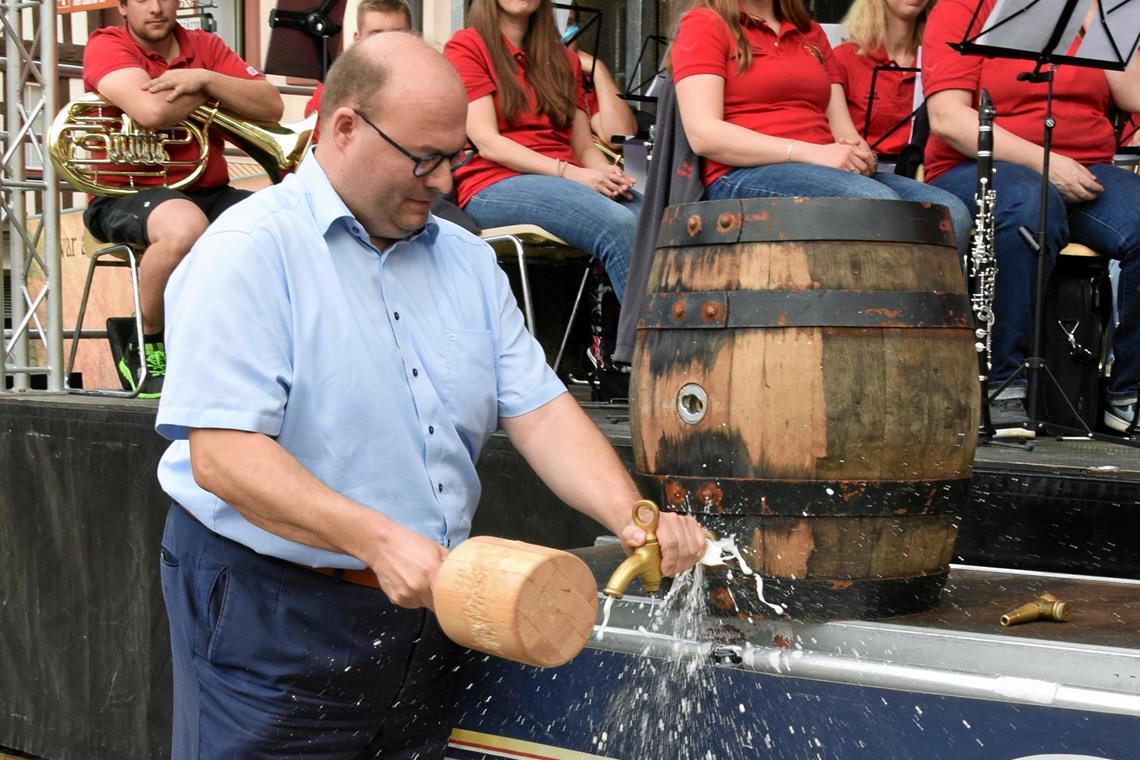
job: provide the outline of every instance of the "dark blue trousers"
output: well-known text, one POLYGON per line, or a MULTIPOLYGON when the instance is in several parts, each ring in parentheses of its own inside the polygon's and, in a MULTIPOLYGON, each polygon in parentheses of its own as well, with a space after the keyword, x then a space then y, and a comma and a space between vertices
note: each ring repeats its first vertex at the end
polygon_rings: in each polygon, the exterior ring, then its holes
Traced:
POLYGON ((431 612, 396 608, 383 593, 262 555, 212 532, 176 504, 168 514, 161 552, 162 585, 170 623, 174 677, 173 760, 207 760, 273 758, 442 758, 455 717, 460 688, 455 671, 463 651, 445 638, 431 612))

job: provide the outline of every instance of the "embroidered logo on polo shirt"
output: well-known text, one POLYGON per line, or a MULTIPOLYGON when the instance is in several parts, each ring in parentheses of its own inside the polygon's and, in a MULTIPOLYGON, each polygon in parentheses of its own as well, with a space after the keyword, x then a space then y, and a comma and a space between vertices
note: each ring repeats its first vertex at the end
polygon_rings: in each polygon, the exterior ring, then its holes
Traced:
POLYGON ((248 65, 246 72, 251 76, 259 76, 261 72, 251 65, 248 65))
POLYGON ((824 64, 824 58, 820 47, 811 43, 806 43, 801 47, 808 53, 814 57, 821 65, 824 64))

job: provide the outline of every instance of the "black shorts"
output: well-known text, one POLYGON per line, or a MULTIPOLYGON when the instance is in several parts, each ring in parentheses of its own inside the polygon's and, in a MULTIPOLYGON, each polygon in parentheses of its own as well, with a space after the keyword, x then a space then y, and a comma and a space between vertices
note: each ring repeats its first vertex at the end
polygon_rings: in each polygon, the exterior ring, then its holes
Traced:
POLYGON ((101 196, 93 199, 84 213, 84 224, 94 237, 106 243, 123 243, 145 248, 151 244, 147 235, 147 219, 154 208, 166 201, 176 199, 188 200, 200 208, 209 221, 213 222, 228 208, 252 194, 250 191, 224 185, 219 187, 186 192, 162 188, 145 189, 125 196, 101 196))

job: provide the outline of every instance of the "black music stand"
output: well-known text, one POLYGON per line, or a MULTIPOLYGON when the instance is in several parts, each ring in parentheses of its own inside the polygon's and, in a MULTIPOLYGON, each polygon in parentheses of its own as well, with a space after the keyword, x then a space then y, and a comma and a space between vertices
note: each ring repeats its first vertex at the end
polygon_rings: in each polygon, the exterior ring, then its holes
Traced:
POLYGON ((641 47, 623 97, 629 100, 656 103, 657 98, 645 91, 664 70, 663 66, 655 69, 649 77, 639 81, 637 78, 641 72, 645 57, 651 43, 655 44, 659 59, 663 56, 663 52, 667 51, 672 40, 662 35, 651 34, 646 36, 641 47))
MULTIPOLYGON (((902 67, 891 64, 889 65, 877 65, 872 68, 872 75, 863 127, 861 134, 866 138, 870 131, 871 119, 874 107, 880 73, 902 74, 909 73, 919 73, 922 69, 915 67, 902 67)), ((906 125, 911 123, 922 106, 914 109, 906 116, 883 133, 874 143, 869 145, 870 149, 874 151, 888 138, 906 125)))
POLYGON ((323 0, 315 7, 303 7, 313 0, 280 0, 280 7, 270 11, 268 22, 272 30, 266 57, 265 73, 316 79, 323 82, 333 57, 331 50, 339 49, 339 39, 332 45, 333 39, 339 37, 347 0, 323 0))
POLYGON ((961 43, 950 45, 960 53, 1031 61, 1035 63, 1034 71, 1019 75, 1019 80, 1047 85, 1044 127, 1040 223, 1036 234, 1024 227, 1018 231, 1037 256, 1034 290, 1035 302, 1031 350, 1019 368, 985 399, 988 405, 1023 372, 1028 377, 1027 412, 1030 428, 1034 431, 1081 435, 1108 441, 1140 444, 1132 439, 1137 423, 1135 417, 1124 437, 1096 435, 1082 420, 1042 357, 1042 339, 1044 322, 1045 266, 1047 254, 1045 237, 1048 217, 1049 163, 1054 122, 1052 114, 1053 70, 1057 65, 1070 65, 1099 69, 1124 70, 1140 39, 1140 19, 1119 11, 1127 6, 1131 12, 1130 0, 1120 0, 1107 9, 1101 4, 1079 52, 1089 49, 1098 56, 1069 55, 1068 51, 1080 30, 1092 0, 999 0, 974 37, 970 38, 969 29, 974 29, 986 0, 980 0, 961 43), (1084 430, 1068 428, 1040 420, 1038 407, 1042 369, 1084 430), (1117 39, 1131 40, 1122 46, 1117 39))
MULTIPOLYGON (((583 38, 587 31, 593 29, 593 45, 589 50, 595 63, 599 52, 602 25, 603 11, 598 9, 582 7, 572 3, 556 2, 552 4, 556 8, 575 12, 580 19, 584 16, 588 16, 587 20, 569 28, 562 37, 562 43, 568 46, 583 38)), ((590 81, 593 81, 594 73, 594 65, 588 74, 590 81)))

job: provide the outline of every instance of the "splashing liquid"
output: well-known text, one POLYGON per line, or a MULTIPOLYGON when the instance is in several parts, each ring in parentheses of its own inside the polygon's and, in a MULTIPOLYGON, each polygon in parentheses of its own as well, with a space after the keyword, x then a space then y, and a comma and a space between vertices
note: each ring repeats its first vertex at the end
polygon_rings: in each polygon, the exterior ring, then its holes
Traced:
POLYGON ((605 631, 608 626, 611 612, 615 597, 607 596, 603 606, 603 616, 600 626, 595 626, 595 634, 598 641, 603 641, 605 631))
POLYGON ((782 605, 769 602, 765 599, 763 589, 763 577, 753 571, 743 558, 735 541, 735 536, 731 535, 724 538, 708 541, 705 554, 700 562, 704 565, 712 566, 719 565, 727 565, 728 561, 734 560, 744 576, 754 576, 759 601, 770 608, 778 615, 784 615, 787 609, 782 605))
MULTIPOLYGON (((672 760, 711 760, 757 756, 756 752, 784 757, 776 748, 792 748, 787 735, 779 735, 765 719, 748 709, 744 689, 762 689, 768 684, 737 678, 712 657, 715 643, 723 639, 722 618, 710 612, 706 567, 720 567, 728 576, 755 577, 758 599, 777 615, 785 614, 785 606, 764 599, 762 578, 744 561, 734 536, 709 541, 703 558, 693 569, 677 575, 668 590, 655 604, 640 604, 628 599, 618 625, 609 629, 613 598, 605 599, 600 625, 595 628, 595 637, 600 641, 608 630, 649 635, 640 656, 620 658, 618 667, 600 672, 596 687, 587 698, 605 698, 602 719, 589 725, 592 752, 609 757, 660 757, 672 760), (692 741, 695 736, 705 737, 699 744, 692 741), (674 642, 662 648, 663 639, 674 642)), ((797 734, 798 729, 791 731, 797 757, 827 758, 820 745, 798 746, 803 741, 819 741, 797 734)), ((735 590, 750 596, 751 583, 735 590)))
MULTIPOLYGON (((739 756, 739 747, 750 744, 747 729, 739 730, 736 725, 739 713, 714 710, 709 707, 717 698, 718 683, 709 656, 694 656, 693 642, 706 641, 716 625, 708 610, 705 564, 698 564, 692 569, 676 576, 667 592, 656 604, 650 605, 644 624, 635 627, 660 642, 662 636, 673 639, 675 644, 650 656, 648 645, 640 657, 630 658, 620 670, 607 674, 605 719, 592 729, 593 751, 603 756, 622 757, 666 757, 672 760, 709 760, 709 753, 692 747, 691 737, 713 731, 720 739, 712 757, 727 758, 739 756)), ((719 549, 708 555, 711 564, 722 563, 719 549)), ((602 630, 608 625, 608 599, 602 617, 602 630)))

